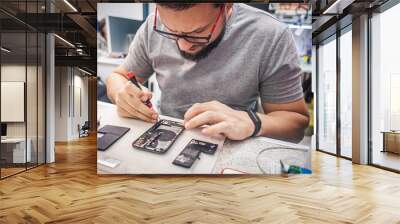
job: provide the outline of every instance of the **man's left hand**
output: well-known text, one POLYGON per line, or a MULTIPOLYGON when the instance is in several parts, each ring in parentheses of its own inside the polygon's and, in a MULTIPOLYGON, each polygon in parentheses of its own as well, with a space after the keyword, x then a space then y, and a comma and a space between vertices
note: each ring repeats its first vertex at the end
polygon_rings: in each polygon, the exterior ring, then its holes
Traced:
POLYGON ((208 136, 217 136, 221 134, 232 140, 242 140, 252 135, 255 128, 255 126, 251 119, 248 115, 246 111, 235 110, 226 105, 221 103, 217 101, 210 101, 212 102, 198 103, 194 104, 192 107, 188 109, 184 116, 184 122, 185 128, 189 129, 199 127, 205 125, 210 125, 202 130, 202 133, 208 136))

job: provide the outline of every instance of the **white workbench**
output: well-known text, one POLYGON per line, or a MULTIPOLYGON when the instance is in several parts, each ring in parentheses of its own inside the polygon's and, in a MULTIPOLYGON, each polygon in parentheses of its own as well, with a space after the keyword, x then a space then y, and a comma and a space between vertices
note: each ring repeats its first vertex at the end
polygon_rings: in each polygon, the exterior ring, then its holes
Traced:
POLYGON ((200 130, 185 130, 178 138, 172 147, 164 154, 156 154, 136 149, 132 147, 132 142, 153 125, 139 120, 118 117, 116 110, 115 105, 101 102, 98 102, 97 109, 101 127, 105 125, 114 125, 128 127, 132 129, 105 151, 98 151, 97 154, 98 159, 105 159, 110 158, 118 160, 122 162, 116 167, 112 168, 99 164, 97 166, 98 174, 213 174, 217 174, 226 168, 230 168, 248 173, 260 174, 261 172, 256 163, 256 159, 258 152, 267 147, 293 147, 302 149, 302 159, 305 167, 310 169, 310 152, 309 148, 295 144, 284 142, 263 137, 252 138, 244 141, 234 141, 226 140, 223 146, 222 143, 214 155, 209 155, 202 153, 199 160, 189 169, 188 169, 171 164, 174 159, 188 142, 192 139, 193 135, 200 135, 200 130))

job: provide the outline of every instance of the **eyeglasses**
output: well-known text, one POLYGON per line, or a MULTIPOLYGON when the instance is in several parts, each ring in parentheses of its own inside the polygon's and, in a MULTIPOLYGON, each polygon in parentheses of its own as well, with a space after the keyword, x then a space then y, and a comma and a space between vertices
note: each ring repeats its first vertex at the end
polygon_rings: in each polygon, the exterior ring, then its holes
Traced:
POLYGON ((188 42, 195 44, 203 45, 208 44, 219 20, 222 14, 224 8, 224 4, 223 6, 221 6, 219 14, 215 22, 212 27, 210 34, 206 37, 192 36, 188 35, 184 35, 176 34, 164 31, 157 29, 157 9, 156 7, 155 13, 155 17, 154 21, 153 30, 159 34, 165 37, 176 41, 181 38, 186 40, 188 42))

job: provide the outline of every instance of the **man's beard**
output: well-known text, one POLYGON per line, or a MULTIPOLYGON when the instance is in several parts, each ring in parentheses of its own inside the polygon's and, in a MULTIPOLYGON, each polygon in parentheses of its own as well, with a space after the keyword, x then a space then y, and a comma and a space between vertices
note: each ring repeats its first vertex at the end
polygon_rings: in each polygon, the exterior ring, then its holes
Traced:
POLYGON ((223 38, 225 33, 225 27, 224 27, 219 36, 212 42, 203 48, 199 51, 193 54, 185 52, 180 49, 178 43, 177 46, 182 57, 183 57, 189 60, 196 61, 197 61, 206 57, 210 54, 213 49, 217 47, 223 38))

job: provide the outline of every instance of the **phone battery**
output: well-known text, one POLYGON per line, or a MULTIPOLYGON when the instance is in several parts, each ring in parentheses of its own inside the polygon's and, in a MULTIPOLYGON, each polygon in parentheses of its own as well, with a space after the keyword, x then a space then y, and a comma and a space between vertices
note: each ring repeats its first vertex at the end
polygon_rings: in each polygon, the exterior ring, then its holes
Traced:
POLYGON ((218 145, 213 143, 206 142, 194 139, 192 139, 185 147, 181 153, 177 156, 173 162, 173 164, 187 168, 190 168, 199 156, 201 152, 202 153, 213 155, 218 147, 218 145))
POLYGON ((189 143, 175 159, 173 162, 173 164, 187 168, 190 168, 198 158, 201 152, 197 149, 192 147, 191 148, 189 143))

